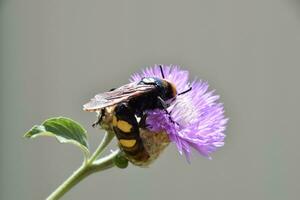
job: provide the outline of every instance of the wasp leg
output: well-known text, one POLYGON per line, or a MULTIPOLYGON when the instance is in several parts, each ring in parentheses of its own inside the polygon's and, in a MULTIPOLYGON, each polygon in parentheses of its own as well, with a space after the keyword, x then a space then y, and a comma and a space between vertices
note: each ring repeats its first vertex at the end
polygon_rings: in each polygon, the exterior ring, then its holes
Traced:
POLYGON ((171 116, 171 111, 170 113, 167 109, 169 106, 162 98, 158 96, 158 100, 159 104, 163 107, 162 108, 166 113, 169 117, 169 120, 173 123, 179 125, 178 123, 173 120, 171 116))
POLYGON ((105 114, 105 109, 101 109, 101 112, 98 118, 92 125, 93 129, 94 128, 101 123, 103 118, 105 114))
POLYGON ((159 95, 158 98, 157 96, 159 106, 166 110, 169 106, 159 95))
POLYGON ((139 127, 142 128, 147 129, 149 127, 146 123, 147 115, 148 114, 144 113, 141 118, 139 122, 139 127))

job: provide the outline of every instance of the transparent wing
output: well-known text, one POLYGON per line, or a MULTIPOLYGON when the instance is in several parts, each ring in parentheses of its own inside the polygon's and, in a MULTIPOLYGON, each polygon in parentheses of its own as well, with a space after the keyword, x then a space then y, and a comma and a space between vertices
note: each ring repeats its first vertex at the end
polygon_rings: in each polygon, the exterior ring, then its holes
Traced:
POLYGON ((127 101, 131 98, 138 96, 154 89, 156 87, 153 85, 149 85, 139 84, 135 82, 136 83, 130 83, 122 86, 112 91, 107 92, 98 94, 87 103, 83 105, 83 110, 87 111, 92 112, 98 111, 106 107, 115 105, 121 102, 127 101))

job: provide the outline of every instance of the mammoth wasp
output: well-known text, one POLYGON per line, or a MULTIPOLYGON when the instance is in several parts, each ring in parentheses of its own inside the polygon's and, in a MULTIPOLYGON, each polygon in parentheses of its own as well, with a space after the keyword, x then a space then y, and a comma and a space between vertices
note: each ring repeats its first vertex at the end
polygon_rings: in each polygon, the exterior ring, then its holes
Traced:
POLYGON ((93 125, 93 126, 101 124, 106 115, 110 115, 110 119, 109 123, 118 140, 120 148, 123 150, 128 160, 137 165, 144 166, 151 162, 160 150, 161 149, 153 150, 153 142, 164 142, 163 148, 169 143, 168 136, 165 134, 150 133, 145 130, 147 130, 146 119, 148 110, 161 109, 168 113, 167 109, 176 98, 179 95, 185 94, 192 89, 191 86, 188 90, 178 93, 174 84, 167 80, 166 80, 162 66, 160 64, 161 78, 153 77, 143 77, 140 81, 127 84, 107 92, 98 94, 86 104, 85 104, 83 109, 86 111, 99 113, 98 120, 93 125))

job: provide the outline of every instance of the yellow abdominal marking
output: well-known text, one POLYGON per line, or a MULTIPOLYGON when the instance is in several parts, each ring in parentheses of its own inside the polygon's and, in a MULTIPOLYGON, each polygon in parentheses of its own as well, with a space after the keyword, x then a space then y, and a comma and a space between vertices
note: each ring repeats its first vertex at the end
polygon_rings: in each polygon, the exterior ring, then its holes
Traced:
POLYGON ((125 133, 130 133, 132 126, 132 125, 125 121, 121 120, 120 119, 117 123, 117 127, 122 131, 125 133))
POLYGON ((123 147, 131 148, 132 147, 136 144, 136 140, 134 139, 127 139, 129 140, 125 139, 120 139, 119 142, 123 147))

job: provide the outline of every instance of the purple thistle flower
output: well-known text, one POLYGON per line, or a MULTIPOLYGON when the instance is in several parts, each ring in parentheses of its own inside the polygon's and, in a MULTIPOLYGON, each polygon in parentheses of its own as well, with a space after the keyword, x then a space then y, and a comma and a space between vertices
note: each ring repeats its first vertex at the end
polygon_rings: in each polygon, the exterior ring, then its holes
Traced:
MULTIPOLYGON (((189 83, 189 71, 181 70, 179 66, 171 65, 162 65, 166 81, 167 80, 175 85, 178 93, 185 91, 191 86, 192 90, 182 95, 177 96, 175 102, 174 100, 168 108, 169 115, 163 110, 158 109, 146 111, 148 116, 146 122, 152 132, 156 132, 165 131, 168 135, 170 140, 176 144, 181 155, 183 152, 190 163, 191 147, 195 149, 202 155, 210 159, 211 159, 210 154, 224 145, 224 143, 226 124, 228 120, 224 115, 224 111, 223 104, 217 102, 219 96, 214 94, 214 91, 208 91, 209 86, 207 83, 200 80, 195 80, 189 83), (172 120, 170 120, 169 113, 170 115, 172 120)), ((144 77, 155 77, 162 78, 161 72, 159 66, 155 65, 156 66, 147 68, 140 73, 136 73, 131 76, 130 81, 133 82, 139 81, 144 77)))

